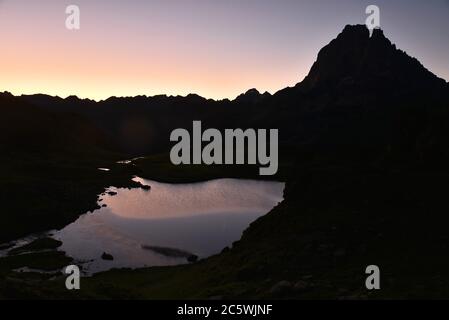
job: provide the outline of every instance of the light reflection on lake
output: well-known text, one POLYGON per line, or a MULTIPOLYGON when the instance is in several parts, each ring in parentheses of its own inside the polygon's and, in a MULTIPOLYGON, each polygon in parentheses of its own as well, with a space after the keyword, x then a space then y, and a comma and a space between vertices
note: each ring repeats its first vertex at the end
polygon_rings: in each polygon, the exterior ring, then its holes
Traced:
POLYGON ((240 238, 243 231, 250 223, 268 212, 283 199, 284 183, 261 181, 229 179, 222 179, 190 184, 170 184, 141 179, 133 178, 142 184, 151 186, 151 190, 109 188, 114 193, 102 195, 99 205, 107 205, 91 214, 83 215, 75 222, 55 233, 54 237, 64 243, 60 249, 79 261, 91 261, 84 264, 85 271, 89 274, 114 268, 174 265, 188 262, 184 258, 173 258, 142 248, 142 246, 155 246, 183 250, 203 258, 218 253, 224 248, 240 238), (114 261, 105 261, 100 258, 104 251, 114 256, 114 261))

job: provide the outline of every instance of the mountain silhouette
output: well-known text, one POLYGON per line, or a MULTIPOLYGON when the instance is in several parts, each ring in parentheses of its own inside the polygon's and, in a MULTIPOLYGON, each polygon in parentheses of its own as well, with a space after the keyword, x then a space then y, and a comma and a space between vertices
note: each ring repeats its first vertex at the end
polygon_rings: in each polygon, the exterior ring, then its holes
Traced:
POLYGON ((313 65, 309 73, 300 86, 307 90, 333 88, 343 90, 347 87, 357 84, 359 89, 391 89, 398 90, 406 87, 410 89, 415 88, 420 89, 446 86, 446 81, 437 77, 425 68, 419 61, 400 50, 385 37, 382 29, 374 29, 371 37, 365 25, 348 26, 332 41, 319 52, 317 61, 313 65))
MULTIPOLYGON (((78 151, 84 153, 99 150, 114 150, 114 141, 109 140, 105 132, 97 128, 88 118, 76 113, 56 113, 23 100, 19 99, 8 93, 4 93, 0 95, 0 110, 1 114, 0 121, 0 143, 4 153, 11 152, 34 153, 52 152, 59 153, 73 152, 78 151)), ((45 101, 50 101, 47 97, 42 95, 45 101)))
POLYGON ((142 96, 125 98, 112 97, 100 102, 75 97, 61 98, 44 95, 33 95, 17 97, 17 101, 23 101, 50 112, 75 114, 94 124, 102 135, 115 142, 119 152, 137 155, 167 151, 169 147, 169 133, 176 128, 190 128, 193 120, 202 120, 204 127, 214 127, 219 129, 240 127, 245 128, 279 128, 281 143, 287 147, 312 145, 331 149, 337 146, 374 147, 374 152, 380 152, 396 143, 402 144, 405 139, 417 139, 411 144, 425 144, 430 140, 442 142, 432 136, 442 134, 441 119, 442 106, 447 105, 449 93, 448 84, 427 70, 419 61, 400 50, 385 37, 382 30, 376 28, 371 37, 365 25, 347 25, 339 35, 321 50, 308 75, 294 87, 281 90, 273 95, 260 93, 255 89, 249 90, 232 101, 227 100, 215 101, 192 94, 185 97, 160 95, 151 97, 142 96))
POLYGON ((440 125, 447 118, 446 109, 449 98, 449 87, 445 80, 439 78, 426 69, 419 61, 400 50, 385 37, 382 30, 376 28, 370 38, 368 29, 363 25, 348 26, 347 25, 337 37, 321 50, 308 75, 294 87, 281 90, 274 95, 266 112, 269 126, 280 126, 285 137, 290 138, 290 145, 308 145, 317 148, 338 151, 333 156, 344 154, 343 150, 353 148, 360 156, 366 152, 367 157, 383 153, 396 147, 403 152, 406 145, 415 156, 432 143, 432 148, 447 150, 447 145, 438 137, 445 136, 446 130, 440 125))

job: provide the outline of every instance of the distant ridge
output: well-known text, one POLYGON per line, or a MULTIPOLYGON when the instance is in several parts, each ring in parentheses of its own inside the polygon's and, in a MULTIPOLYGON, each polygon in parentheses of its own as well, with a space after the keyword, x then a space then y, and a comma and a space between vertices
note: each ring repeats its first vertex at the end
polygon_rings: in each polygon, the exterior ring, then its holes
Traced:
MULTIPOLYGON (((410 56, 405 52, 397 48, 384 34, 383 29, 374 29, 371 38, 369 31, 365 25, 346 25, 342 32, 328 44, 319 51, 317 58, 306 77, 294 86, 303 90, 322 89, 335 87, 339 88, 356 83, 360 86, 378 87, 380 83, 385 87, 396 87, 401 86, 427 88, 434 86, 444 86, 449 87, 449 83, 435 75, 427 69, 415 58, 410 56)), ((192 93, 185 96, 160 94, 152 96, 141 95, 132 97, 120 97, 112 96, 100 101, 139 99, 170 99, 177 100, 182 99, 199 102, 210 101, 231 101, 228 99, 217 100, 205 98, 197 94, 192 93)), ((96 100, 80 98, 74 95, 64 98, 43 94, 32 94, 30 95, 22 95, 25 99, 45 102, 49 100, 54 100, 73 102, 81 101, 94 104, 96 100)), ((273 95, 267 92, 261 93, 256 89, 252 88, 237 96, 233 101, 250 103, 259 102, 273 95)), ((289 89, 285 88, 278 91, 275 95, 289 89)), ((2 94, 10 94, 8 91, 2 94)))
POLYGON ((382 30, 376 29, 371 37, 365 25, 348 25, 335 39, 321 49, 308 75, 294 87, 286 88, 272 95, 266 92, 262 94, 256 89, 250 89, 233 100, 224 99, 218 101, 191 94, 184 97, 160 95, 155 96, 113 97, 97 102, 72 96, 64 99, 41 94, 16 97, 9 95, 8 101, 16 100, 56 113, 70 113, 84 118, 118 146, 119 151, 135 156, 158 152, 166 152, 170 144, 169 139, 170 132, 176 128, 191 128, 192 121, 200 119, 205 127, 224 128, 280 128, 280 142, 289 146, 315 145, 325 148, 341 144, 385 148, 404 133, 400 131, 405 124, 421 128, 420 136, 426 132, 422 127, 428 126, 427 136, 421 136, 420 143, 440 134, 443 126, 432 122, 422 122, 426 119, 437 118, 434 110, 446 110, 449 99, 449 85, 426 69, 419 61, 400 50, 386 38, 382 30), (415 113, 410 117, 408 109, 415 113), (408 123, 411 117, 414 124, 408 123))
POLYGON ((256 89, 253 88, 244 93, 239 95, 239 96, 233 101, 238 102, 257 103, 261 101, 266 98, 271 97, 271 93, 266 92, 262 94, 256 89))

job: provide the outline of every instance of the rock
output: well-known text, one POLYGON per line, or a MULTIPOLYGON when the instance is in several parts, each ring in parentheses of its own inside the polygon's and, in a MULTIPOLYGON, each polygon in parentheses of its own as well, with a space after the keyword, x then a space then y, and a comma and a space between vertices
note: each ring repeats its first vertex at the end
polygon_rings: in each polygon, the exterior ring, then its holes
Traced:
POLYGON ((198 256, 196 255, 191 255, 187 257, 187 261, 191 263, 197 262, 198 258, 198 256))
POLYGON ((140 188, 146 191, 147 191, 151 190, 151 186, 146 185, 142 185, 140 188))
POLYGON ((305 281, 301 280, 297 282, 296 282, 293 288, 294 288, 295 291, 299 292, 307 290, 310 286, 308 285, 310 284, 305 281))
POLYGON ((291 282, 284 280, 275 284, 269 291, 272 294, 276 294, 274 295, 286 293, 291 290, 293 286, 291 282))
POLYGON ((108 191, 107 194, 111 196, 113 196, 117 195, 117 192, 112 191, 108 191))
POLYGON ((190 252, 175 248, 163 247, 147 245, 141 245, 142 249, 149 250, 150 250, 158 254, 160 254, 168 257, 179 258, 184 258, 186 259, 190 262, 194 262, 198 260, 198 256, 190 252))
POLYGON ((106 260, 110 261, 114 260, 113 256, 112 255, 105 252, 104 251, 101 257, 104 260, 106 260))

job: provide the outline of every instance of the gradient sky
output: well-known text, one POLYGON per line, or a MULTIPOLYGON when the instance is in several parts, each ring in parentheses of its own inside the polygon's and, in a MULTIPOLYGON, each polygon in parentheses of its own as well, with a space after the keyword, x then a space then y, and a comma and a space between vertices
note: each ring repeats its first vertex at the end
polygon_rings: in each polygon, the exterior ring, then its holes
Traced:
POLYGON ((301 81, 308 72, 320 48, 338 35, 346 24, 364 23, 366 5, 375 4, 381 8, 381 23, 386 35, 400 48, 419 59, 426 67, 440 77, 449 80, 449 0, 414 1, 410 0, 328 0, 225 0, 96 0, 0 0, 0 91, 9 91, 16 94, 45 93, 65 97, 71 94, 98 100, 113 96, 153 95, 157 94, 184 95, 193 92, 209 98, 233 98, 250 88, 273 92, 301 81), (71 4, 79 5, 81 12, 81 31, 70 31, 65 28, 65 7, 71 4))

